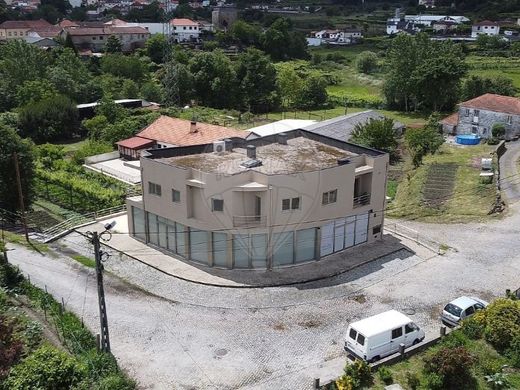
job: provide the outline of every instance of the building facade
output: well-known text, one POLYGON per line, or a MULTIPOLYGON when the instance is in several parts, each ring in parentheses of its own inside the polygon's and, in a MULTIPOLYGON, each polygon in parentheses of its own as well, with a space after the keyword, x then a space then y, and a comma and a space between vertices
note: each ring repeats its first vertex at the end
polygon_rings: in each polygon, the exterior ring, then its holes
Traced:
POLYGON ((500 31, 500 26, 498 23, 490 21, 482 21, 484 22, 477 23, 472 26, 472 31, 471 36, 472 38, 476 38, 480 35, 484 35, 493 36, 499 35, 500 31))
POLYGON ((143 196, 127 199, 129 228, 131 236, 184 260, 212 267, 232 269, 269 269, 300 264, 319 260, 330 254, 380 239, 382 235, 388 155, 381 152, 299 130, 247 141, 236 138, 205 145, 149 150, 141 156, 143 196))
POLYGON ((64 40, 68 34, 70 36, 75 47, 79 50, 90 50, 93 52, 103 52, 107 41, 110 36, 115 36, 121 41, 122 52, 130 52, 143 47, 150 36, 150 32, 143 27, 111 26, 104 26, 102 27, 75 27, 65 28, 61 35, 64 40))
POLYGON ((440 122, 445 133, 456 134, 474 134, 484 138, 490 138, 492 135, 492 129, 495 124, 502 124, 506 130, 504 138, 508 140, 520 137, 520 99, 515 97, 504 96, 492 94, 486 94, 460 104, 458 113, 451 115, 440 122))
POLYGON ((5 21, 0 24, 0 40, 23 39, 28 36, 29 36, 29 32, 35 29, 42 29, 55 27, 43 19, 39 20, 17 21, 5 21))
POLYGON ((200 32, 199 24, 193 20, 181 18, 176 18, 171 20, 172 36, 174 42, 193 42, 199 40, 201 31, 200 32))

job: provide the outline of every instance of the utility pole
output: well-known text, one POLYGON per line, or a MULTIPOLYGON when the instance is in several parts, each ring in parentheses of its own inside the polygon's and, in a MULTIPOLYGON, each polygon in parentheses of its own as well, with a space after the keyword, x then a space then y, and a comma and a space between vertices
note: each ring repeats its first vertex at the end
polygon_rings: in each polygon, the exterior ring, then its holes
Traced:
POLYGON ((14 163, 17 182, 18 191, 20 208, 22 215, 22 222, 24 229, 26 241, 29 242, 28 230, 26 220, 24 202, 22 190, 21 180, 20 173, 18 157, 16 152, 13 152, 13 157, 14 163))
MULTIPOLYGON (((100 349, 104 352, 110 353, 110 347, 108 323, 104 293, 103 278, 103 266, 101 260, 102 254, 100 248, 100 236, 97 232, 93 232, 88 235, 94 246, 96 275, 97 282, 98 298, 100 317, 100 327, 101 331, 100 336, 100 349)), ((106 233, 104 232, 100 234, 106 233)))

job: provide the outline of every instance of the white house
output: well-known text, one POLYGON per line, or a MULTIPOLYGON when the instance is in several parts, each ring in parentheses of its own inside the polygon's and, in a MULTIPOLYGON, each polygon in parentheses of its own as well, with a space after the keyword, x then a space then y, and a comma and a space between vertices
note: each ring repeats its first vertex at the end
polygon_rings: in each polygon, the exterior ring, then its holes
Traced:
POLYGON ((172 27, 172 33, 173 37, 176 42, 199 41, 200 31, 199 24, 191 19, 183 18, 173 18, 170 23, 172 27))
POLYGON ((498 23, 487 20, 475 24, 472 26, 472 30, 471 37, 474 38, 478 37, 478 35, 482 35, 482 34, 490 36, 494 36, 499 35, 500 31, 500 27, 498 23))

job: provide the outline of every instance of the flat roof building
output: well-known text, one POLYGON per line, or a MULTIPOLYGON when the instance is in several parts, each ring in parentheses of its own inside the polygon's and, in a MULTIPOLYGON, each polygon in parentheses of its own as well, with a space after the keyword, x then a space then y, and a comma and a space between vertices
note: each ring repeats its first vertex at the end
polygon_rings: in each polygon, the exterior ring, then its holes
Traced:
POLYGON ((388 155, 379 151, 326 137, 303 130, 292 131, 250 140, 234 137, 206 144, 153 149, 142 152, 141 160, 143 195, 127 199, 129 230, 131 236, 183 260, 211 267, 234 269, 270 269, 317 261, 333 253, 380 239, 382 235, 388 155))

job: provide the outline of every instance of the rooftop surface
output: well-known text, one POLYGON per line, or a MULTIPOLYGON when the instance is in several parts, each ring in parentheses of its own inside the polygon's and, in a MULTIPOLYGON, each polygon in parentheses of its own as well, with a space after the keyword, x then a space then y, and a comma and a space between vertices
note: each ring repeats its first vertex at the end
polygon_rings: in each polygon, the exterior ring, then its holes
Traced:
POLYGON ((317 122, 312 120, 286 119, 248 129, 252 137, 262 137, 283 132, 285 132, 305 127, 317 122))
MULTIPOLYGON (((320 170, 338 165, 337 159, 356 156, 357 154, 331 146, 303 137, 299 137, 287 140, 287 145, 276 143, 256 147, 256 159, 261 161, 262 165, 251 169, 266 174, 290 174, 300 172, 320 170)), ((247 171, 241 164, 252 159, 247 157, 247 152, 245 148, 234 148, 232 152, 214 153, 206 153, 184 156, 163 158, 158 160, 177 166, 196 169, 204 172, 230 175, 247 171)))
POLYGON ((460 106, 467 108, 471 108, 511 114, 520 115, 520 98, 506 96, 488 93, 467 101, 460 103, 460 106))

